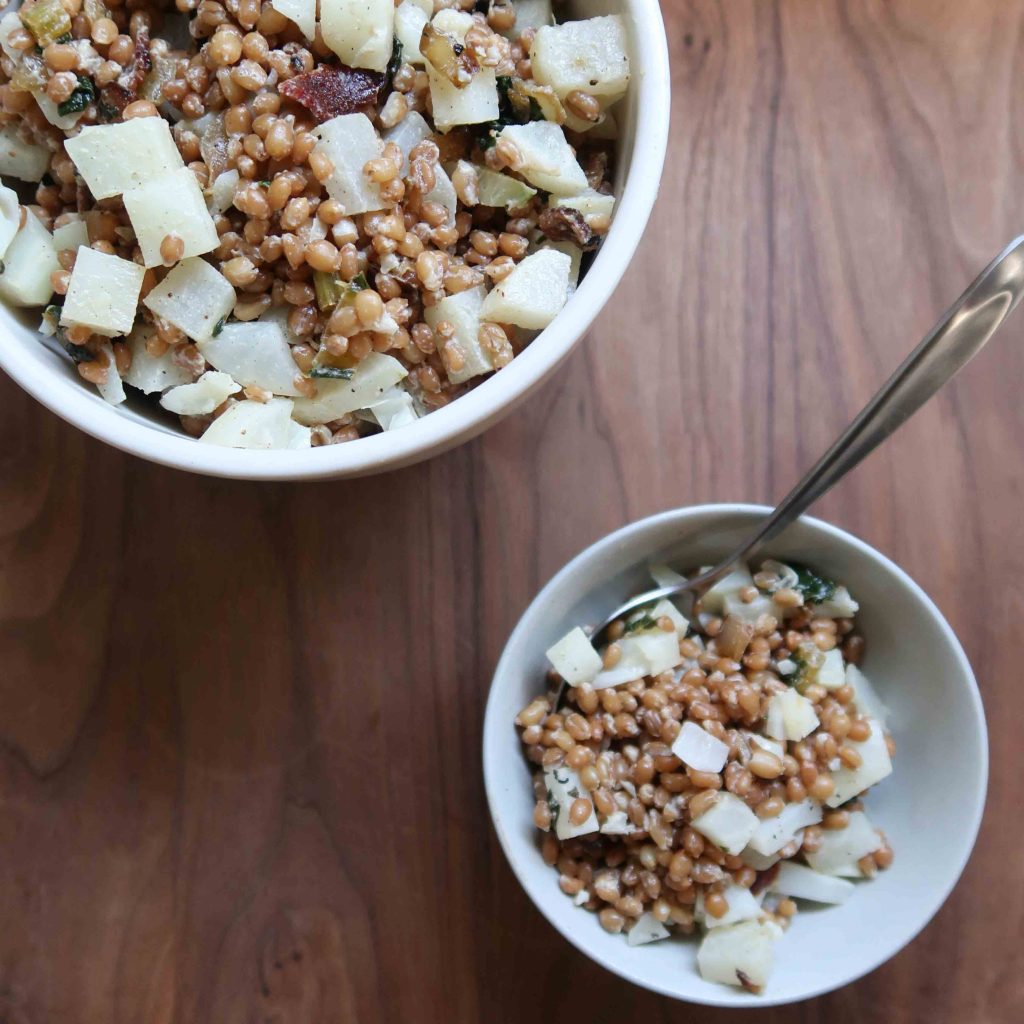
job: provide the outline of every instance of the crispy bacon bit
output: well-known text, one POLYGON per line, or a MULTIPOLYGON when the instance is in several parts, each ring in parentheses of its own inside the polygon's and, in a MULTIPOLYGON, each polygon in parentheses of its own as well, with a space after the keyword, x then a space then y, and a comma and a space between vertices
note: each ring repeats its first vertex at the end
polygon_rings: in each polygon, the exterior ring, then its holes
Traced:
POLYGON ((342 65, 338 67, 322 66, 280 83, 279 92, 307 108, 320 124, 338 115, 356 112, 376 102, 378 93, 384 82, 384 73, 352 68, 342 65))
POLYGON ((594 235, 579 210, 571 207, 559 206, 543 211, 538 218, 538 227, 551 241, 573 241, 585 249, 594 241, 594 235))
POLYGON ((152 61, 149 48, 149 30, 143 25, 138 30, 133 58, 114 83, 105 86, 100 93, 102 103, 120 114, 128 104, 136 99, 140 88, 152 65, 152 61))
POLYGON ((738 980, 743 988, 747 991, 753 994, 760 994, 762 987, 754 983, 746 973, 741 970, 737 969, 736 974, 738 980))

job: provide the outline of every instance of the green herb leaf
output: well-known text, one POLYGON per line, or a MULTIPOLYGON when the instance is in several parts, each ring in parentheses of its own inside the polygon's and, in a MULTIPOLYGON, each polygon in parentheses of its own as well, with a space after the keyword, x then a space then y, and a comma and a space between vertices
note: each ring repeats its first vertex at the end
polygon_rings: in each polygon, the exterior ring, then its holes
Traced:
POLYGON ((68 98, 58 105, 58 112, 61 116, 65 116, 82 111, 96 98, 95 87, 91 79, 83 75, 78 75, 79 84, 68 98))
POLYGON ((76 365, 82 363, 95 361, 96 356, 85 347, 65 342, 64 347, 76 365))
POLYGON ((796 587, 804 597, 805 604, 819 604, 830 599, 834 594, 837 588, 837 583, 818 574, 805 566, 790 563, 797 575, 798 580, 796 587))
POLYGON ((647 612, 643 612, 631 620, 626 624, 624 632, 627 634, 649 630, 657 628, 657 621, 647 612))
POLYGON ((310 370, 309 377, 315 379, 330 379, 351 380, 354 375, 354 369, 348 368, 342 368, 326 365, 324 366, 315 366, 310 370))
POLYGON ((217 337, 222 331, 225 325, 226 321, 226 317, 223 317, 218 320, 212 331, 212 336, 217 337))
POLYGON ((378 95, 387 96, 390 92, 393 79, 395 74, 401 66, 403 62, 403 44, 396 35, 393 40, 393 45, 392 56, 387 65, 383 87, 378 95))

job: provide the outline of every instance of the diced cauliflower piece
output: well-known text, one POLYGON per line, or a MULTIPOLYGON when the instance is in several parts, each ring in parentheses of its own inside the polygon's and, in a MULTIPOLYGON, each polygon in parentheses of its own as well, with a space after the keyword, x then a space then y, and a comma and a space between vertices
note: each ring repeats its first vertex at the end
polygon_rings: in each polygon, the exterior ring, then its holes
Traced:
POLYGON ((863 877, 857 862, 864 857, 879 850, 884 842, 863 811, 851 812, 847 827, 840 830, 824 830, 820 847, 815 852, 805 851, 805 858, 812 869, 826 875, 852 877, 863 877))
POLYGON ((164 279, 149 292, 143 302, 150 310, 180 329, 193 341, 199 342, 208 340, 231 312, 236 300, 235 290, 228 280, 204 259, 194 257, 182 261, 173 268, 164 279))
POLYGON ((571 260, 563 253, 548 249, 542 249, 527 256, 487 294, 480 311, 481 319, 499 323, 509 323, 530 329, 542 329, 552 322, 567 300, 571 260))
POLYGON ((111 336, 129 333, 133 327, 145 269, 136 263, 89 248, 79 249, 71 276, 60 320, 61 325, 84 325, 99 334, 111 336))
POLYGON ((458 369, 448 369, 448 378, 453 383, 462 383, 476 376, 491 372, 494 368, 490 356, 480 343, 479 336, 482 309, 485 299, 483 286, 478 286, 446 297, 424 312, 425 321, 432 327, 443 320, 447 321, 455 328, 454 339, 462 351, 463 363, 458 369))
POLYGON ((578 798, 589 798, 575 771, 566 765, 544 768, 544 776, 547 799, 552 816, 552 824, 559 839, 564 840, 595 832, 599 830, 599 822, 592 803, 590 813, 587 819, 579 825, 572 824, 569 817, 572 804, 578 798))
POLYGON ((809 798, 797 803, 787 803, 776 817, 760 820, 749 839, 749 848, 765 857, 775 854, 792 841, 803 828, 819 823, 823 816, 821 805, 809 798))
POLYGON ((625 94, 630 78, 630 66, 628 54, 628 38, 623 20, 617 14, 538 28, 530 49, 531 66, 534 79, 542 84, 551 86, 562 99, 577 89, 599 98, 607 105, 625 94))
POLYGON ((857 768, 849 768, 844 765, 831 774, 836 787, 832 794, 826 801, 827 805, 834 808, 858 795, 888 776, 892 771, 892 765, 882 726, 876 721, 868 719, 871 731, 867 739, 858 743, 847 737, 846 741, 860 754, 862 762, 857 768))
POLYGON ((51 274, 61 270, 51 235, 35 215, 29 211, 26 216, 25 223, 18 231, 5 252, 0 273, 0 297, 15 306, 35 306, 47 304, 53 292, 51 274))
POLYGON ((698 967, 702 978, 708 981, 759 990, 767 983, 773 964, 774 943, 781 932, 769 922, 745 921, 731 926, 709 930, 700 945, 697 956, 698 967))
POLYGON ((123 379, 128 384, 147 394, 165 391, 169 388, 191 383, 192 377, 189 371, 177 365, 173 358, 173 349, 169 348, 160 356, 151 356, 146 348, 146 342, 156 334, 155 328, 145 324, 139 324, 126 340, 131 354, 131 364, 123 379))
POLYGON ((200 438, 202 443, 245 449, 264 450, 309 448, 311 443, 311 431, 291 420, 292 400, 284 398, 274 398, 265 403, 252 400, 243 400, 234 405, 215 420, 200 438))
POLYGON ((325 43, 346 66, 384 72, 391 58, 394 34, 394 0, 320 0, 320 28, 325 43))
POLYGON ((407 375, 407 371, 397 359, 382 353, 372 352, 358 364, 350 380, 317 380, 317 396, 313 398, 300 398, 295 402, 294 417, 298 422, 310 425, 330 422, 360 409, 368 408, 407 375))
POLYGON ((338 115, 312 130, 318 141, 313 150, 328 157, 334 169, 324 185, 328 194, 343 205, 348 216, 383 209, 391 205, 381 197, 379 185, 371 181, 363 170, 369 161, 379 158, 382 152, 382 143, 368 117, 361 113, 338 115))
POLYGON ((770 883, 769 890, 782 895, 822 903, 841 904, 854 892, 854 885, 842 879, 821 873, 803 865, 790 861, 786 861, 779 865, 778 872, 770 883))
POLYGON ((520 125, 516 124, 505 126, 498 137, 514 144, 524 162, 518 172, 533 185, 556 195, 577 195, 588 187, 587 179, 559 125, 546 121, 535 121, 520 125))
POLYGON ((231 395, 240 391, 241 387, 226 374, 219 371, 207 371, 201 375, 197 381, 172 388, 161 396, 160 405, 171 412, 180 415, 199 416, 211 413, 231 395))
POLYGON ((575 686, 584 682, 591 682, 602 668, 602 659, 581 627, 576 627, 546 651, 546 655, 554 668, 568 684, 575 686))
POLYGON ((648 912, 638 917, 627 935, 627 945, 636 946, 660 940, 669 936, 670 932, 652 913, 648 912))
POLYGON ((799 741, 815 730, 820 723, 812 702, 792 688, 769 698, 765 730, 767 735, 777 740, 799 741))
POLYGON ((159 117, 143 117, 108 125, 85 126, 76 136, 65 141, 65 149, 96 199, 102 199, 121 194, 162 177, 184 166, 167 121, 159 117))
POLYGON ((689 767, 697 771, 717 773, 721 771, 728 759, 729 746, 693 721, 685 721, 672 747, 672 753, 689 767))
POLYGON ((761 822, 744 801, 728 792, 719 792, 714 802, 710 808, 691 822, 692 827, 713 842, 728 854, 739 854, 747 845, 758 828, 761 822))
MULTIPOLYGON (((201 255, 214 249, 219 243, 219 237, 195 176, 189 168, 185 167, 124 192, 123 201, 143 255, 145 267, 161 266, 164 262, 160 250, 164 238, 171 233, 177 235, 183 242, 182 258, 201 255)), ((126 123, 160 120, 156 118, 141 118, 126 123)))
POLYGON ((300 393, 294 381, 300 370, 292 358, 285 330, 280 321, 262 319, 253 321, 225 324, 218 334, 197 343, 201 353, 212 366, 226 373, 244 387, 255 387, 267 390, 276 395, 296 396, 300 393))

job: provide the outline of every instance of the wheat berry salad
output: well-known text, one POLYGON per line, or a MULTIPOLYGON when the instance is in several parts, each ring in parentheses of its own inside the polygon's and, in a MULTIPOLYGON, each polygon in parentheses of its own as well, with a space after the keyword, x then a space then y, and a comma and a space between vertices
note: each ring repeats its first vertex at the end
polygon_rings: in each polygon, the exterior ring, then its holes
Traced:
POLYGON ((206 443, 253 449, 303 448, 341 442, 410 425, 506 365, 557 316, 612 221, 615 106, 631 80, 625 28, 617 15, 557 23, 550 0, 175 0, 29 0, 0 18, 0 299, 9 305, 40 308, 43 343, 62 346, 84 380, 115 406, 136 392, 178 418, 184 431, 206 443))
MULTIPOLYGON (((891 774, 894 744, 886 729, 887 710, 859 666, 866 642, 855 626, 858 605, 845 587, 802 566, 766 561, 755 574, 740 566, 695 602, 689 622, 674 603, 663 600, 612 624, 599 650, 578 626, 548 650, 550 692, 531 701, 516 718, 526 756, 534 769, 535 818, 543 860, 556 871, 561 892, 632 946, 700 933, 697 966, 704 979, 760 993, 767 986, 777 944, 783 956, 785 931, 801 904, 837 904, 856 897, 855 879, 869 879, 893 863, 893 851, 861 803, 866 790, 891 774)), ((659 586, 681 581, 680 575, 661 565, 651 570, 659 586)))

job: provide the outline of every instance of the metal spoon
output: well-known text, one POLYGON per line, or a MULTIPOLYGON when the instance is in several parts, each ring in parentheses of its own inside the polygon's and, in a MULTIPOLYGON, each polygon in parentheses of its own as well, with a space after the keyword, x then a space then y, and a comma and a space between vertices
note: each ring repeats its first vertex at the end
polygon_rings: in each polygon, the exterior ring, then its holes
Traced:
POLYGON ((643 605, 688 592, 694 599, 728 573, 738 563, 752 560, 759 550, 782 531, 886 439, 943 386, 987 343, 1024 296, 1024 235, 1014 240, 975 280, 918 346, 916 347, 833 444, 750 537, 714 567, 683 582, 654 589, 635 596, 615 609, 591 635, 595 642, 611 623, 643 605))

